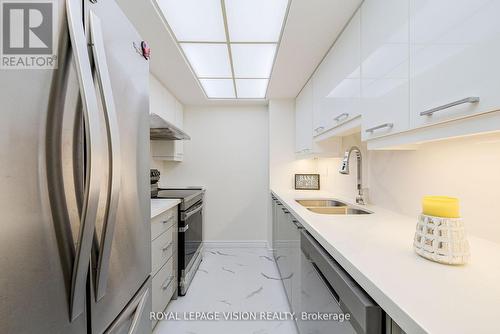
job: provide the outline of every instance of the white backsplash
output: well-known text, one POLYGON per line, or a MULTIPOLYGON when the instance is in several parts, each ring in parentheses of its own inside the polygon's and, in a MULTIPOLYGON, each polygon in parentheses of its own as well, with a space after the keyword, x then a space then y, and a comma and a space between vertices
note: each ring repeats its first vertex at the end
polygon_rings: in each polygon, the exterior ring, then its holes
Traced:
MULTIPOLYGON (((499 202, 500 176, 500 133, 474 136, 423 144, 415 151, 366 151, 366 147, 362 145, 358 136, 348 136, 344 141, 345 148, 355 145, 362 147, 364 160, 363 177, 364 184, 369 188, 369 202, 396 212, 416 217, 421 210, 421 198, 425 195, 445 195, 459 198, 462 216, 464 217, 467 231, 471 234, 500 243, 500 217, 495 209, 499 202)), ((356 195, 356 171, 354 158, 351 158, 351 175, 342 175, 337 172, 342 159, 318 159, 318 171, 321 175, 321 189, 329 190, 353 201, 356 195)))

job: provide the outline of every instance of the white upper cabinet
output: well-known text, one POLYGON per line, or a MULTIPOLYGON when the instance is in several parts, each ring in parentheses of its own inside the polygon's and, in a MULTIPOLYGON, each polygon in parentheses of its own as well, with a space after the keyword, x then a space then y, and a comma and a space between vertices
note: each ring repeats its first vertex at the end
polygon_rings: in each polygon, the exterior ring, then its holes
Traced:
MULTIPOLYGON (((150 75, 150 112, 157 114, 177 127, 183 130, 183 106, 154 76, 150 75)), ((155 140, 151 142, 152 157, 158 160, 181 161, 183 160, 184 152, 183 148, 184 144, 183 141, 177 140, 155 140)))
POLYGON ((339 157, 341 153, 341 138, 337 137, 332 137, 319 141, 315 141, 313 138, 313 131, 312 127, 313 119, 313 99, 314 85, 312 80, 309 80, 297 97, 295 103, 295 124, 296 128, 295 134, 296 154, 309 157, 339 157))
POLYGON ((409 0, 364 0, 361 11, 361 94, 362 124, 362 140, 367 140, 381 136, 408 130, 410 114, 409 107, 409 0))
POLYGON ((411 62, 410 72, 411 78, 411 115, 412 127, 419 127, 473 114, 500 109, 500 21, 498 17, 500 13, 500 0, 411 0, 410 13, 411 21, 410 28, 411 62), (431 115, 424 115, 428 112, 435 112, 431 115))
POLYGON ((313 103, 312 99, 313 97, 313 92, 312 81, 310 80, 304 87, 301 92, 296 98, 295 113, 296 141, 296 153, 300 154, 310 152, 313 146, 312 140, 313 140, 312 126, 313 110, 312 111, 313 103))
POLYGON ((353 17, 337 40, 334 45, 325 58, 314 75, 313 80, 314 89, 313 94, 313 108, 314 112, 313 133, 316 136, 347 123, 348 122, 360 115, 359 102, 361 89, 360 74, 361 40, 360 42, 361 28, 360 14, 358 11, 353 17))
MULTIPOLYGON (((184 123, 183 116, 184 118, 183 106, 177 99, 175 102, 175 121, 174 125, 175 125, 181 129, 185 128, 184 127, 184 123)), ((183 160, 184 152, 184 141, 182 140, 177 140, 175 141, 174 142, 174 150, 173 154, 178 159, 175 159, 179 161, 183 160)))

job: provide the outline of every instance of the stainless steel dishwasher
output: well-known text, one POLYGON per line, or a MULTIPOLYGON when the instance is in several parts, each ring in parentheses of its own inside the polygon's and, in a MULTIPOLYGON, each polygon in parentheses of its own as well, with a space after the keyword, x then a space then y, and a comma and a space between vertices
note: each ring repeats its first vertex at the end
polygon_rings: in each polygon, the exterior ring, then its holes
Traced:
POLYGON ((321 334, 325 333, 352 334, 377 334, 382 333, 383 323, 383 311, 373 300, 326 251, 307 231, 301 229, 301 313, 298 323, 300 334, 321 334), (350 314, 350 320, 341 322, 333 320, 305 320, 303 315, 312 316, 319 314, 339 314, 346 313, 350 314))

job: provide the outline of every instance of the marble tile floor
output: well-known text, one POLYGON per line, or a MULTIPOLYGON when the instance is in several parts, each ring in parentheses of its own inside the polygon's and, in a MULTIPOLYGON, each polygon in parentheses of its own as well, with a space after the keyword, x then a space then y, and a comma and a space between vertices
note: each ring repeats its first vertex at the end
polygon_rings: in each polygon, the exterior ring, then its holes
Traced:
POLYGON ((279 315, 283 317, 285 313, 277 312, 290 312, 284 289, 274 262, 265 249, 244 248, 232 249, 225 248, 205 250, 203 260, 186 296, 171 301, 166 310, 170 314, 176 314, 181 320, 161 320, 155 328, 154 334, 245 334, 297 334, 295 323, 291 320, 272 319, 268 320, 224 320, 224 315, 234 312, 239 315, 250 314, 256 314, 260 319, 260 312, 269 312, 270 318, 279 315), (221 319, 217 321, 211 320, 185 320, 185 312, 218 312, 221 319))

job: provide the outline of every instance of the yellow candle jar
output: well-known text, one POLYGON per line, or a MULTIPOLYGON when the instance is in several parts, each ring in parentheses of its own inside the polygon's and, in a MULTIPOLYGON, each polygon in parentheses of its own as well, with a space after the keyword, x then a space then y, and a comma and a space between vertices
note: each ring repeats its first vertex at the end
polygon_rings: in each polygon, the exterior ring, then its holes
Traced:
POLYGON ((457 198, 442 196, 424 196, 422 202, 423 210, 423 214, 430 216, 440 217, 447 218, 460 218, 459 207, 459 201, 457 198))

